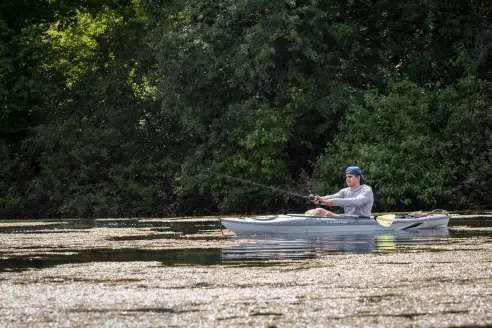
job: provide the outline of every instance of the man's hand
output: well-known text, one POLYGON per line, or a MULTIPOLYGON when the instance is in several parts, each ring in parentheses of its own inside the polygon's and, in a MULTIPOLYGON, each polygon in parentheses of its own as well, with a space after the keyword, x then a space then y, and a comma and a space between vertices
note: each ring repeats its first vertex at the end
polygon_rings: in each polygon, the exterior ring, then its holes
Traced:
POLYGON ((316 195, 314 197, 313 203, 321 205, 324 205, 330 207, 334 206, 333 202, 332 200, 328 200, 324 201, 320 196, 316 195))

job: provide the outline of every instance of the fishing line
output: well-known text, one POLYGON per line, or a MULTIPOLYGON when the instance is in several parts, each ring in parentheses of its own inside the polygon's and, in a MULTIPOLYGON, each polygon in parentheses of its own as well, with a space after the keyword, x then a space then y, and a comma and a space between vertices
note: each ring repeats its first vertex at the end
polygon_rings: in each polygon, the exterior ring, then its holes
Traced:
MULTIPOLYGON (((257 186, 267 188, 276 191, 280 192, 294 196, 299 197, 306 199, 312 199, 313 195, 311 195, 311 191, 309 196, 306 196, 292 192, 274 187, 254 182, 231 176, 224 174, 218 173, 211 170, 205 169, 195 168, 196 170, 214 174, 218 176, 220 176, 242 182, 257 186)), ((174 162, 170 162, 170 163, 183 167, 183 164, 176 163, 174 162)))

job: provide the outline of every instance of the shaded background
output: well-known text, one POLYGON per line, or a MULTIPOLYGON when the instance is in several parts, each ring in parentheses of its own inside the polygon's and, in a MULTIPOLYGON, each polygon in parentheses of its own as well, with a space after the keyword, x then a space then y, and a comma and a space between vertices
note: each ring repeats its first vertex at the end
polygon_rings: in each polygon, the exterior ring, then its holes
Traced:
POLYGON ((4 0, 0 6, 0 217, 90 217, 153 216, 266 212, 307 209, 306 200, 292 194, 332 193, 344 186, 343 171, 349 165, 359 165, 376 195, 375 211, 444 208, 450 210, 492 208, 492 135, 491 85, 492 8, 487 1, 278 1, 232 1, 200 0, 188 1, 4 0), (278 192, 262 184, 290 192, 278 192))

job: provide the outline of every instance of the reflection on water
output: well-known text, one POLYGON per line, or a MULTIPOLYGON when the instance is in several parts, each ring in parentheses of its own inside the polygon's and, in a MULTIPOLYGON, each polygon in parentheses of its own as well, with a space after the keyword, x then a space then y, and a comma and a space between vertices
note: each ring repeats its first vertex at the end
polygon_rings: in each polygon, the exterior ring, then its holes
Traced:
POLYGON ((228 248, 222 249, 222 258, 224 262, 239 261, 254 261, 274 259, 301 259, 312 258, 337 253, 362 253, 385 252, 395 252, 404 245, 431 245, 447 243, 447 239, 450 235, 448 229, 436 229, 412 232, 404 231, 385 233, 353 233, 335 234, 305 235, 273 236, 268 235, 238 238, 241 244, 228 248))

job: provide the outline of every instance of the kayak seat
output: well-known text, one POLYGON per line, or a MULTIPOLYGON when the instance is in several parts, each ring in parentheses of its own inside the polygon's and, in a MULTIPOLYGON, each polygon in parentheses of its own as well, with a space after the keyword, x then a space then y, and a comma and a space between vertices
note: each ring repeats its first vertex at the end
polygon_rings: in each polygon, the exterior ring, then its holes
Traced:
POLYGON ((255 217, 251 218, 251 220, 262 221, 269 221, 277 219, 277 216, 272 216, 274 217, 265 217, 263 218, 259 217, 255 217))

